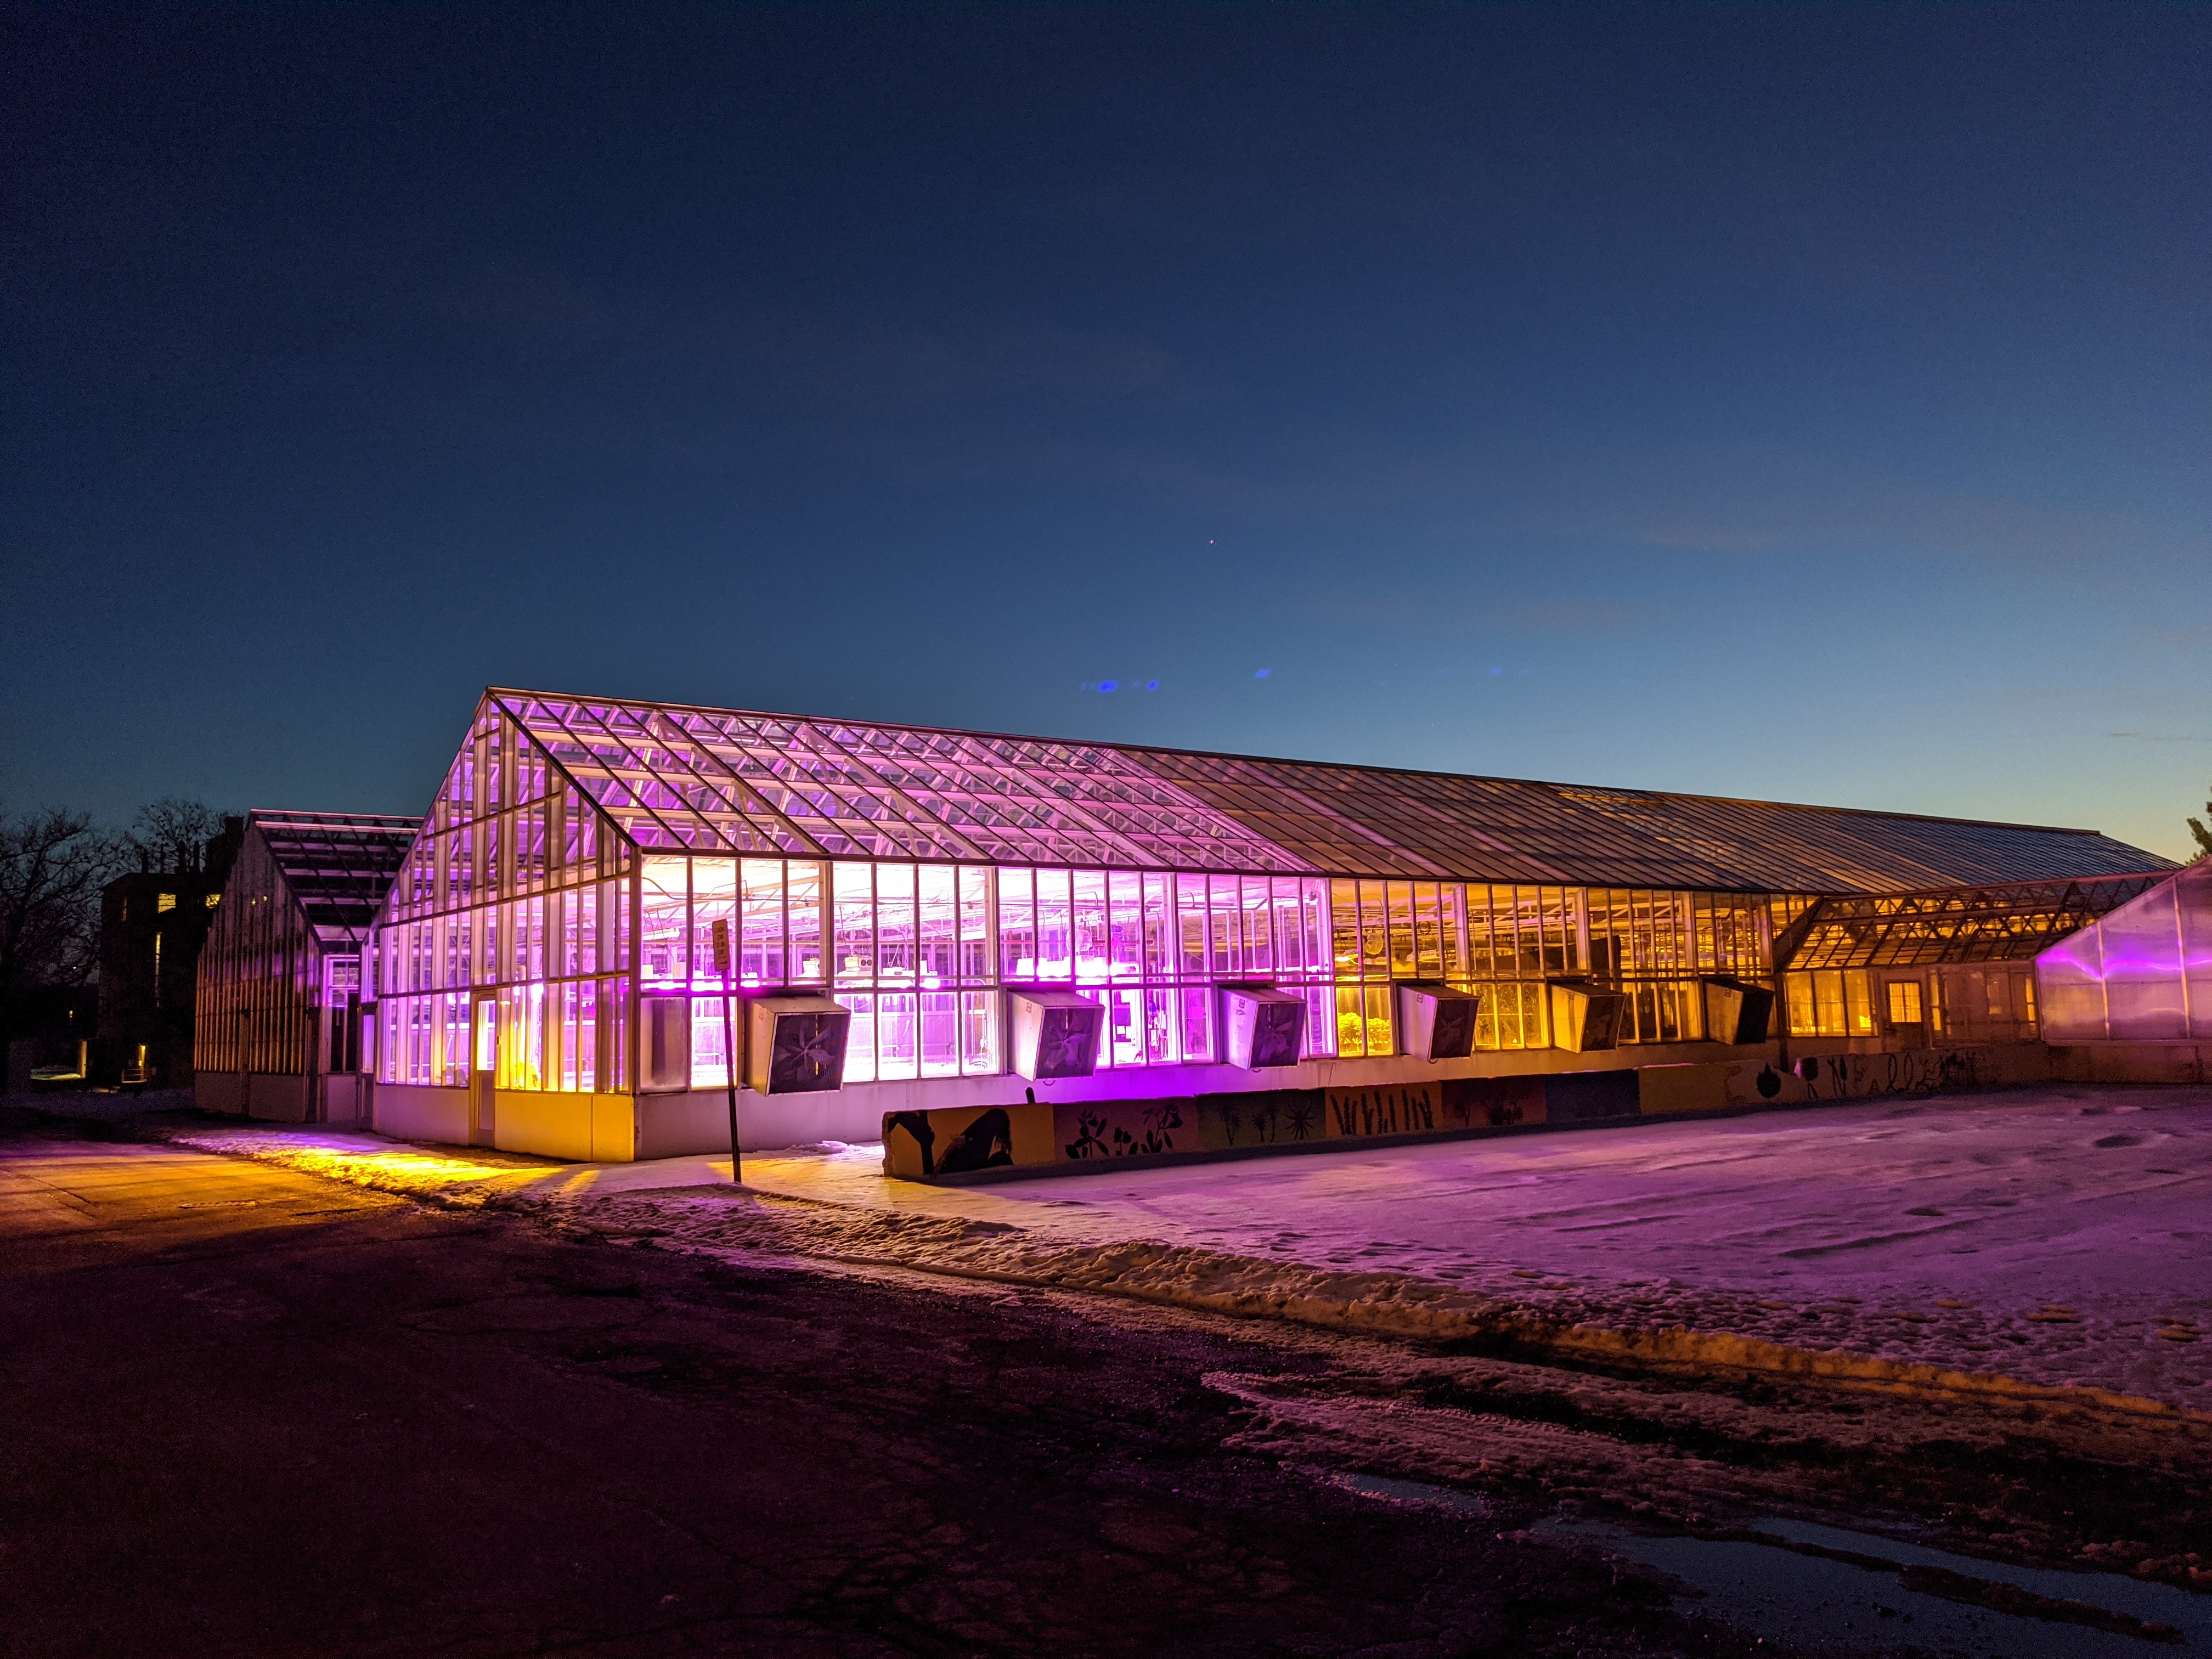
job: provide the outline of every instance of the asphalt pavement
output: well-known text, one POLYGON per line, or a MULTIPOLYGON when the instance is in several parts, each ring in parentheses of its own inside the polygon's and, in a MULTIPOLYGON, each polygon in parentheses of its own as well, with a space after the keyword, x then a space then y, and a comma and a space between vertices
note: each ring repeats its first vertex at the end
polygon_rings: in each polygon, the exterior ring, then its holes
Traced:
POLYGON ((1543 1505, 1397 1502, 1234 1443, 1251 1415, 1208 1374, 1297 1369, 1297 1355, 1194 1322, 1100 1317, 1070 1297, 738 1263, 557 1230, 513 1215, 429 1206, 268 1164, 138 1141, 14 1110, 0 1124, 0 1650, 22 1659, 116 1655, 1214 1654, 1732 1654, 1776 1650, 1685 1618, 1654 1577, 1523 1533, 1543 1505))

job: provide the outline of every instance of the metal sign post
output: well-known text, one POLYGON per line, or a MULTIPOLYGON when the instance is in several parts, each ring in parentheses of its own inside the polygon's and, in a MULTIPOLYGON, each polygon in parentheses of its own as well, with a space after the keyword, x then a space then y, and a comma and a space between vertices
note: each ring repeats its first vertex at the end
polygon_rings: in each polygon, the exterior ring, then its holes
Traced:
POLYGON ((731 963, 730 926, 726 920, 715 920, 712 925, 712 946, 715 969, 724 986, 725 1058, 733 1184, 742 1185, 742 1170, 738 1139, 737 1064, 734 1044, 733 1001, 730 982, 731 963))

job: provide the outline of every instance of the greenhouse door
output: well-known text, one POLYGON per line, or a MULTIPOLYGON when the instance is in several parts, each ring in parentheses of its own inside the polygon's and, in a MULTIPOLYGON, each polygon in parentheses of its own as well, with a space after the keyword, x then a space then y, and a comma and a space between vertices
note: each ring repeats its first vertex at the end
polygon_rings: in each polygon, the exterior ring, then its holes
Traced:
POLYGON ((1929 1024, 1927 1016, 1928 988, 1919 975, 1887 976, 1881 990, 1885 1023, 1893 1044, 1914 1048, 1928 1047, 1929 1024))
POLYGON ((472 1006, 473 1030, 470 1077, 470 1145, 488 1146, 495 1144, 497 1047, 497 1003, 494 997, 488 995, 477 998, 472 1006))

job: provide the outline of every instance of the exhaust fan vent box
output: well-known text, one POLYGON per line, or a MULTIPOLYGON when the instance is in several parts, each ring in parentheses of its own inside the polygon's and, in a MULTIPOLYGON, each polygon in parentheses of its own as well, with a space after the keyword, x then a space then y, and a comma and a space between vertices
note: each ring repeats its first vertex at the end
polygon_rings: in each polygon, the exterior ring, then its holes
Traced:
POLYGON ((841 1087, 851 1022, 850 1012, 826 995, 801 994, 750 999, 745 1006, 745 1081, 754 1091, 766 1095, 838 1091, 841 1087))
POLYGON ((1306 1011, 1304 998, 1297 994, 1263 986, 1231 986, 1222 988, 1224 1052, 1228 1062, 1249 1070, 1295 1066, 1300 1058, 1306 1011))
POLYGON ((1100 1046, 1104 1011, 1102 1004, 1068 990, 1028 988, 1007 991, 1012 1066, 1018 1074, 1032 1081, 1091 1076, 1094 1073, 1100 1046))
POLYGON ((1401 1051, 1414 1057, 1432 1060, 1468 1058, 1474 1053, 1479 995, 1437 982, 1417 981, 1400 984, 1397 990, 1401 1051))

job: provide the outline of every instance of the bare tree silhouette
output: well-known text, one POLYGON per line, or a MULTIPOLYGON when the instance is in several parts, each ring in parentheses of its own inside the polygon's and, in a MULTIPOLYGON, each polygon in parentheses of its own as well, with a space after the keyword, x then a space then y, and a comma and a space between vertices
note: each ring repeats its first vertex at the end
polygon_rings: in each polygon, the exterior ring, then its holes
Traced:
POLYGON ((201 802, 167 796, 141 808, 124 839, 131 858, 142 870, 155 873, 199 874, 204 869, 206 842, 222 830, 223 814, 201 802))

